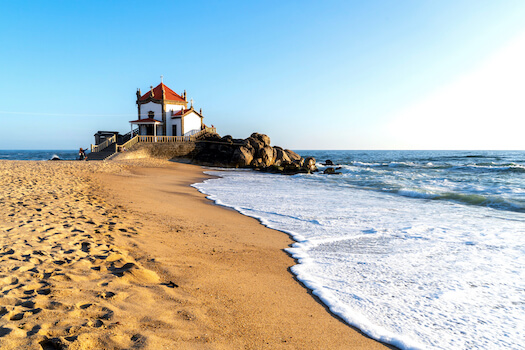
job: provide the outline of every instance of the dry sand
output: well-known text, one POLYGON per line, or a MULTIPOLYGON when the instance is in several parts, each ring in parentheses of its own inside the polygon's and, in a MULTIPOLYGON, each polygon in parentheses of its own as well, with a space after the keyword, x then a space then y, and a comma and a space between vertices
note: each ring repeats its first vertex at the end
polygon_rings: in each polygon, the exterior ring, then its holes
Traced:
POLYGON ((386 347, 362 335, 332 315, 287 270, 295 263, 284 251, 292 242, 286 234, 265 228, 255 220, 213 204, 188 184, 206 179, 200 167, 164 161, 136 161, 126 162, 44 162, 0 161, 0 349, 350 349, 375 349, 386 347))

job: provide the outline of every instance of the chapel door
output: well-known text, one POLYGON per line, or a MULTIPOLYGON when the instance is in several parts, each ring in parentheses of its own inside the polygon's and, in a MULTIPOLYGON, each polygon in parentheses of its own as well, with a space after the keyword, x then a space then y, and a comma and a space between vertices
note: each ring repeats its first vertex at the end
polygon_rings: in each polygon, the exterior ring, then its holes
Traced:
POLYGON ((153 129, 154 125, 146 125, 146 135, 154 135, 154 131, 153 129))

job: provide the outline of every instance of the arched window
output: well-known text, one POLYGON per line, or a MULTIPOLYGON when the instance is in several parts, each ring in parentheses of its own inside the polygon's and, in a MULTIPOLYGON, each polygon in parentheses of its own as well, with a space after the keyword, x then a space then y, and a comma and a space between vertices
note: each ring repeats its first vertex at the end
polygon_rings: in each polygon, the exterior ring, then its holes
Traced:
POLYGON ((149 111, 148 114, 148 118, 154 119, 154 112, 153 111, 149 111))

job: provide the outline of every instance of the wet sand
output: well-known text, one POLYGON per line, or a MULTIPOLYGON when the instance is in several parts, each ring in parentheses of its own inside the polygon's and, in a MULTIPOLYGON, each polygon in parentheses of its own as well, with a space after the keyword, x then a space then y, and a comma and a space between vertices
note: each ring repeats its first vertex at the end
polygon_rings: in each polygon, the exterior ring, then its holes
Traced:
POLYGON ((172 162, 136 160, 124 162, 42 162, 0 161, 0 345, 1 349, 133 349, 378 349, 386 346, 364 336, 332 315, 294 277, 288 269, 296 262, 283 250, 293 242, 286 234, 266 228, 253 219, 212 203, 190 185, 206 178, 200 167, 172 162))

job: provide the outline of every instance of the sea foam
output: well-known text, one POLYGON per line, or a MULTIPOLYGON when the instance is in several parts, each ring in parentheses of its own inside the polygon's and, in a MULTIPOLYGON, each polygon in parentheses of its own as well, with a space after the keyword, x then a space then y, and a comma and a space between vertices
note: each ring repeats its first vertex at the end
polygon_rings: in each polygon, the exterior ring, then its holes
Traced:
MULTIPOLYGON (((525 219, 521 213, 497 210, 489 207, 467 205, 453 201, 406 197, 368 187, 349 186, 343 178, 312 175, 281 176, 242 171, 210 172, 220 177, 193 185, 219 204, 234 208, 243 214, 259 219, 264 225, 290 234, 296 241, 288 251, 299 263, 291 268, 294 274, 337 315, 375 339, 390 343, 404 349, 451 349, 524 348, 525 291, 525 219)), ((376 162, 368 162, 375 169, 376 162)))

